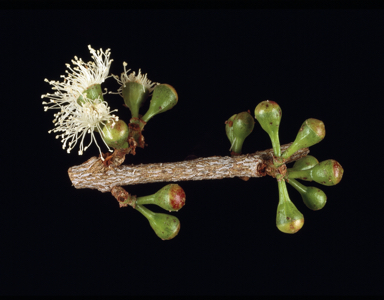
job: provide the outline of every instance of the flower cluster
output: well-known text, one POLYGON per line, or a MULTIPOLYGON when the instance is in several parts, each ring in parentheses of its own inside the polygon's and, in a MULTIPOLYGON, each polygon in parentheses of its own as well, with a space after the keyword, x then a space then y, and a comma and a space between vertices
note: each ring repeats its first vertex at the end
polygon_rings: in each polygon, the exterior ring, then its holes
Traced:
POLYGON ((92 55, 93 61, 85 63, 80 59, 76 57, 72 62, 75 66, 72 68, 69 64, 65 64, 70 71, 66 70, 67 76, 62 75, 63 82, 44 80, 53 86, 52 89, 56 91, 52 94, 48 93, 42 96, 42 98, 49 98, 49 102, 43 101, 44 110, 53 109, 60 109, 58 113, 54 114, 54 122, 56 127, 48 132, 62 132, 56 138, 61 136, 64 150, 68 146, 67 152, 69 153, 80 139, 80 146, 79 155, 83 155, 82 154, 94 140, 101 153, 102 152, 94 136, 94 131, 98 131, 103 141, 107 146, 109 151, 113 151, 108 146, 103 138, 102 127, 108 122, 112 122, 112 126, 119 118, 112 113, 117 110, 110 111, 108 103, 104 101, 102 93, 89 93, 90 90, 101 89, 100 84, 104 82, 108 75, 112 60, 110 58, 110 49, 107 49, 104 53, 102 49, 96 51, 89 45, 88 47, 92 55), (91 140, 88 146, 84 147, 84 138, 87 133, 91 135, 91 140))

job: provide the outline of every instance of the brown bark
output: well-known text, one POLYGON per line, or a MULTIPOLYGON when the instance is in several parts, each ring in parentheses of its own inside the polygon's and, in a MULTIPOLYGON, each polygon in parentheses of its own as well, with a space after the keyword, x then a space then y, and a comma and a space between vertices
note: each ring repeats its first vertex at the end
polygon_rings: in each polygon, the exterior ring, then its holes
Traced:
MULTIPOLYGON (((110 192, 112 187, 156 182, 175 182, 193 180, 201 180, 218 179, 238 177, 261 177, 267 174, 271 175, 268 170, 272 163, 273 149, 269 149, 251 154, 242 155, 229 157, 229 156, 224 157, 216 156, 178 162, 131 165, 123 165, 116 167, 111 166, 107 168, 104 166, 100 158, 93 157, 80 165, 69 168, 68 173, 74 187, 78 189, 85 188, 96 189, 102 192, 110 192)), ((292 155, 286 162, 289 163, 307 155, 309 152, 309 148, 304 148, 292 155)), ((282 152, 291 144, 281 146, 282 152)))

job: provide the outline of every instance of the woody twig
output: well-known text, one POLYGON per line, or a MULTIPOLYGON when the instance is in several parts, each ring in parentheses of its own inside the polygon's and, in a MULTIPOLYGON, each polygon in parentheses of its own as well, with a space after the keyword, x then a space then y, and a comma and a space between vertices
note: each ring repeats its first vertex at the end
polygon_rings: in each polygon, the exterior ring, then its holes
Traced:
MULTIPOLYGON (((178 162, 131 165, 123 165, 116 167, 104 167, 101 158, 93 157, 80 165, 69 168, 68 173, 74 187, 78 189, 87 188, 96 189, 102 192, 110 192, 113 187, 158 182, 173 182, 199 180, 207 180, 240 177, 261 177, 266 176, 268 167, 272 165, 273 149, 268 149, 263 151, 259 151, 252 154, 240 155, 231 157, 227 156, 224 157, 216 156, 178 162)), ((290 157, 286 162, 293 162, 309 154, 309 148, 303 148, 290 157)), ((281 147, 282 151, 288 148, 291 144, 286 144, 281 147)))

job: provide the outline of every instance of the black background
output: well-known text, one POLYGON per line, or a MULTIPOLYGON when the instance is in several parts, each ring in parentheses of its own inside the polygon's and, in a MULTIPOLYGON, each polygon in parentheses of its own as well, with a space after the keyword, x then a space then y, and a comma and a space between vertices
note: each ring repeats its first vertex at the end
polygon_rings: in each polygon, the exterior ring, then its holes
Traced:
MULTIPOLYGON (((2 130, 3 194, 0 211, 0 295, 184 295, 337 294, 348 295, 383 294, 383 219, 381 183, 381 152, 384 73, 384 14, 382 10, 356 9, 295 9, 270 10, 238 9, 177 10, 163 9, 2 10, 0 14, 2 67, 2 130), (224 132, 224 121, 234 114, 247 110, 252 112, 258 103, 267 99, 276 101, 284 111, 279 133, 282 144, 293 141, 302 122, 309 117, 323 120, 328 134, 322 142, 309 149, 320 161, 332 158, 340 162, 345 171, 343 179, 336 187, 322 187, 329 201, 323 210, 314 212, 306 208, 297 192, 288 186, 290 197, 305 217, 305 226, 295 235, 282 234, 274 225, 278 196, 277 183, 271 178, 255 178, 245 182, 237 178, 212 181, 180 183, 187 195, 187 205, 176 214, 181 221, 181 232, 172 241, 162 241, 156 236, 143 216, 129 207, 121 210, 111 194, 73 188, 67 174, 68 169, 99 153, 95 145, 79 157, 74 149, 70 155, 61 149, 61 142, 46 132, 52 128, 52 111, 44 112, 40 97, 52 89, 43 79, 59 80, 74 54, 89 62, 88 44, 95 48, 111 48, 111 74, 121 74, 123 60, 134 72, 140 68, 153 81, 172 84, 178 92, 179 102, 172 110, 157 116, 147 124, 144 134, 149 146, 126 158, 127 163, 177 162, 192 154, 197 156, 228 155, 229 143, 224 132)), ((268 136, 256 122, 254 131, 246 140, 243 153, 272 148, 268 136)), ((105 95, 105 99, 123 120, 129 121, 129 112, 119 95, 105 95)), ((165 184, 157 183, 125 187, 132 194, 140 196, 152 194, 165 184)), ((113 91, 119 87, 111 77, 103 86, 113 91)))

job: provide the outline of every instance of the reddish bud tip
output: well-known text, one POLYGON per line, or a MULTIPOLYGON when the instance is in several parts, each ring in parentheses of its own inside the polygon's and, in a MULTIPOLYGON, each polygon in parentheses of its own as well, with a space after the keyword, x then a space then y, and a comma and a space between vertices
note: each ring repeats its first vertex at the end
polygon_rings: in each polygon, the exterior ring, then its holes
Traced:
POLYGON ((170 201, 171 206, 175 209, 173 210, 178 210, 182 208, 185 205, 186 195, 184 191, 179 185, 175 184, 173 184, 169 191, 170 201))

